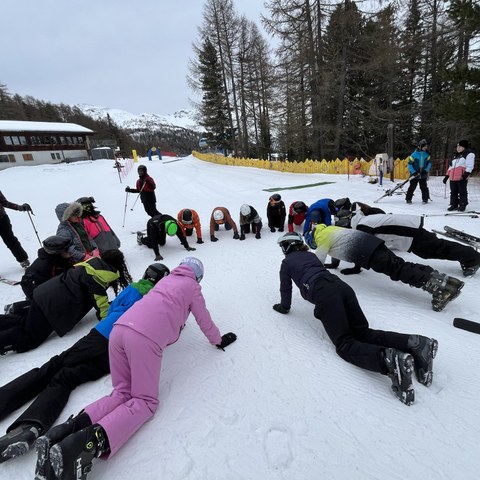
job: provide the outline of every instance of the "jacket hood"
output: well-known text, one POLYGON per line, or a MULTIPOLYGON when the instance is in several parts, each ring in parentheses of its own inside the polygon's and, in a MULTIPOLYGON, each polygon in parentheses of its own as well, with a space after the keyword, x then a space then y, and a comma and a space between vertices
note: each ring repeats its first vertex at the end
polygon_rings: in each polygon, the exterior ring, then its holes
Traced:
POLYGON ((67 220, 71 217, 73 216, 77 216, 81 217, 83 212, 83 208, 80 202, 73 202, 67 206, 64 210, 62 217, 62 221, 66 221, 67 220))
POLYGON ((186 265, 181 265, 171 270, 170 275, 173 275, 186 276, 191 278, 197 283, 196 277, 194 272, 192 268, 185 264, 186 265))
POLYGON ((61 222, 63 217, 63 215, 66 209, 69 205, 68 203, 60 203, 62 204, 58 204, 55 209, 55 212, 59 221, 61 222))

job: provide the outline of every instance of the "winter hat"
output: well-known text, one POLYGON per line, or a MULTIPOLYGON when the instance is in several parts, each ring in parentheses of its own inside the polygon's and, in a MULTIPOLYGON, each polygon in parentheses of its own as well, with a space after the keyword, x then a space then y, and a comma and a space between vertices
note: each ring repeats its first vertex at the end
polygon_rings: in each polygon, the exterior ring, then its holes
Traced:
POLYGON ((55 255, 63 253, 68 251, 68 249, 71 244, 71 239, 61 236, 55 235, 47 238, 42 242, 44 250, 49 254, 55 255))
POLYGON ((68 203, 60 203, 62 204, 58 204, 55 208, 55 212, 59 221, 61 222, 63 219, 63 215, 65 211, 69 205, 68 203))
POLYGON ((460 146, 466 149, 469 148, 469 144, 468 140, 462 140, 458 142, 458 146, 460 146))
POLYGON ((281 195, 279 194, 273 194, 270 198, 270 200, 273 200, 275 202, 280 202, 281 200, 281 195))
POLYGON ((81 197, 75 201, 80 202, 78 203, 82 204, 84 214, 85 212, 91 214, 95 213, 99 213, 101 212, 96 212, 93 203, 95 203, 95 199, 92 197, 81 197))
POLYGON ((192 269, 195 274, 198 283, 200 283, 203 277, 204 273, 204 269, 203 264, 198 258, 194 257, 185 257, 180 263, 180 265, 186 265, 192 269))
POLYGON ((293 210, 297 213, 305 213, 308 209, 306 205, 303 201, 297 201, 293 206, 293 210))
POLYGON ((418 143, 418 148, 420 148, 420 150, 423 146, 427 146, 428 145, 428 141, 425 139, 421 139, 418 143))
POLYGON ((213 213, 213 217, 215 221, 222 221, 224 218, 224 214, 222 210, 216 209, 213 213))
POLYGON ((83 208, 81 204, 78 202, 72 202, 72 203, 68 205, 68 206, 63 213, 62 220, 62 221, 66 221, 67 220, 73 216, 76 216, 81 217, 83 212, 83 208))
POLYGON ((147 167, 144 165, 139 165, 137 169, 137 172, 140 173, 140 171, 145 171, 143 172, 147 173, 147 167))
POLYGON ((184 209, 182 213, 182 223, 187 225, 193 223, 193 215, 191 210, 189 209, 184 209))

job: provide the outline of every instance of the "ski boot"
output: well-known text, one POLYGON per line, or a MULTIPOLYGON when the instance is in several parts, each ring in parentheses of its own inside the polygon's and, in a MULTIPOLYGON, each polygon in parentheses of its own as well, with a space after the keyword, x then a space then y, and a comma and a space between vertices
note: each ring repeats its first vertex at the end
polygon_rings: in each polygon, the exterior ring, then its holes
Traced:
POLYGON ((40 428, 39 424, 26 423, 18 425, 15 429, 8 432, 7 434, 0 438, 0 463, 24 454, 30 450, 34 444, 40 433, 40 428))
POLYGON ((441 274, 437 271, 433 271, 429 279, 421 288, 432 294, 432 309, 438 312, 442 311, 446 305, 460 295, 460 290, 464 287, 464 282, 454 277, 447 276, 446 274, 441 274))
POLYGON ((387 370, 387 374, 392 381, 391 390, 401 402, 409 406, 414 403, 414 390, 412 384, 412 374, 414 367, 414 358, 410 354, 391 348, 385 348, 384 353, 384 359, 387 370))
POLYGON ((86 479, 91 469, 93 459, 101 456, 109 450, 108 443, 108 439, 104 430, 99 424, 95 424, 69 435, 50 449, 50 462, 57 478, 64 480, 71 480, 86 479))
POLYGON ((144 236, 143 232, 139 231, 137 231, 137 244, 141 246, 142 244, 143 246, 142 240, 144 236))
POLYGON ((463 276, 465 277, 469 277, 473 276, 477 272, 480 267, 480 262, 479 264, 468 267, 462 264, 461 267, 463 272, 463 276))
POLYGON ((431 385, 433 378, 433 359, 435 358, 438 348, 438 341, 435 339, 417 335, 411 335, 408 340, 408 352, 413 356, 415 373, 418 381, 422 384, 428 387, 431 385))
POLYGON ((49 454, 50 448, 55 444, 59 442, 69 435, 91 424, 90 419, 86 413, 82 412, 74 418, 73 414, 67 421, 52 428, 43 435, 38 438, 35 445, 37 454, 37 460, 35 472, 35 480, 54 479, 56 478, 50 463, 49 454))

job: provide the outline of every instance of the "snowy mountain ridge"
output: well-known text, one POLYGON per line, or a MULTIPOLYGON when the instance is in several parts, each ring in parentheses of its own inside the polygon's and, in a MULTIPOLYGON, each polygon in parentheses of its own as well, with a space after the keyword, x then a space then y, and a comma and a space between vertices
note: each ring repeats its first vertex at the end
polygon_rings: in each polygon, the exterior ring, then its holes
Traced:
POLYGON ((153 113, 147 113, 135 114, 116 108, 102 107, 85 104, 75 105, 85 114, 97 120, 103 120, 107 118, 108 113, 111 119, 121 128, 126 130, 143 131, 148 130, 153 132, 168 127, 175 127, 184 128, 195 131, 199 131, 201 129, 195 120, 193 111, 182 109, 171 114, 165 115, 161 115, 153 113))

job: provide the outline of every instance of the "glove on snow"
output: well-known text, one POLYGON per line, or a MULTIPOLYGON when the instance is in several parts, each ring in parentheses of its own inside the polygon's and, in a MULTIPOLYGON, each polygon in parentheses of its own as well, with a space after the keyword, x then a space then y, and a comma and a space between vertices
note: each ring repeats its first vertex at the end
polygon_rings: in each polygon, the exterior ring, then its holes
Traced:
POLYGON ((196 243, 198 244, 202 244, 205 242, 200 238, 198 238, 196 243))
POLYGON ((223 335, 222 334, 222 339, 220 344, 216 345, 218 349, 220 349, 224 351, 225 347, 226 347, 235 341, 236 341, 237 337, 235 333, 230 332, 223 335))
POLYGON ((189 246, 184 248, 188 251, 195 251, 196 249, 192 247, 189 246))
POLYGON ((340 270, 340 273, 346 275, 350 275, 357 274, 361 273, 362 269, 360 267, 354 266, 356 267, 348 268, 347 268, 340 270))
POLYGON ((212 236, 210 237, 212 242, 214 242, 218 241, 218 237, 217 239, 214 235, 210 235, 212 236))
POLYGON ((234 233, 233 238, 234 239, 239 239, 239 234, 238 233, 234 233))
POLYGON ((163 255, 162 257, 159 253, 155 258, 155 261, 159 261, 163 260, 163 255))
POLYGON ((278 312, 282 314, 286 314, 290 312, 288 311, 291 309, 283 307, 281 304, 275 304, 274 306, 273 304, 273 309, 278 312))

